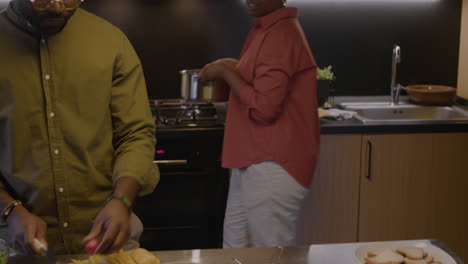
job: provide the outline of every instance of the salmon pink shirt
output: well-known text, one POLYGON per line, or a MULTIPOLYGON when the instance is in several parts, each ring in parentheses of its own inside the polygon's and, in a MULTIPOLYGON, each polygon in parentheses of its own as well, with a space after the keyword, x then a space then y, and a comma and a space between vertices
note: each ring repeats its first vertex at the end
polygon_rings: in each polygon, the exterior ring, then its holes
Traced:
POLYGON ((305 187, 309 187, 317 163, 319 148, 319 123, 317 111, 316 84, 316 74, 317 66, 297 17, 299 11, 295 8, 281 8, 263 17, 256 19, 255 25, 250 32, 244 46, 236 69, 247 84, 240 89, 240 98, 231 91, 226 122, 222 159, 223 167, 228 168, 241 168, 265 161, 274 161, 278 163, 301 184, 305 187))

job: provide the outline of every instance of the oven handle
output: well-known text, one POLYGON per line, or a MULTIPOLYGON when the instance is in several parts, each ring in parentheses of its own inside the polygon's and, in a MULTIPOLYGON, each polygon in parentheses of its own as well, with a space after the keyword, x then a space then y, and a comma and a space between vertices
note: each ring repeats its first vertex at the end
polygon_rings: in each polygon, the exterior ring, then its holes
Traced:
POLYGON ((155 160, 154 159, 153 164, 159 164, 176 165, 187 165, 188 163, 188 161, 186 160, 155 160))

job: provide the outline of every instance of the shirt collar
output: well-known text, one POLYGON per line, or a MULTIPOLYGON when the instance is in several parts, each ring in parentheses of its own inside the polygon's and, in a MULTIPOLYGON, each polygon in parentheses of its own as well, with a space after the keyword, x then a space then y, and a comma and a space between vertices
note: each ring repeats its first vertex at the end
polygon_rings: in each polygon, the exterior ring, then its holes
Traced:
POLYGON ((11 1, 8 6, 6 10, 7 17, 17 26, 23 30, 35 36, 40 36, 41 34, 39 30, 29 21, 24 16, 17 8, 16 1, 11 1))
POLYGON ((285 7, 277 10, 266 15, 262 17, 257 18, 255 22, 256 26, 264 28, 268 27, 272 25, 280 20, 287 18, 297 18, 298 16, 298 9, 293 7, 285 7))

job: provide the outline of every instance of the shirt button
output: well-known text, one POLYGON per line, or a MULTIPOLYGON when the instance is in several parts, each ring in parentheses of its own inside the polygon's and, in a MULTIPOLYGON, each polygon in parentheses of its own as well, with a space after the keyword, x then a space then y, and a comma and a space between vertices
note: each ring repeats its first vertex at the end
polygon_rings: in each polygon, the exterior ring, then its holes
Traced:
POLYGON ((64 222, 63 225, 63 227, 67 228, 68 227, 68 223, 66 222, 64 222))
POLYGON ((50 79, 50 75, 48 74, 46 74, 45 77, 46 80, 49 80, 50 79))
POLYGON ((59 154, 59 150, 57 149, 55 149, 54 152, 57 156, 59 154))
POLYGON ((55 115, 55 113, 54 112, 50 112, 49 115, 52 119, 55 115))
POLYGON ((60 187, 59 190, 60 193, 63 193, 64 192, 64 188, 62 187, 60 187))

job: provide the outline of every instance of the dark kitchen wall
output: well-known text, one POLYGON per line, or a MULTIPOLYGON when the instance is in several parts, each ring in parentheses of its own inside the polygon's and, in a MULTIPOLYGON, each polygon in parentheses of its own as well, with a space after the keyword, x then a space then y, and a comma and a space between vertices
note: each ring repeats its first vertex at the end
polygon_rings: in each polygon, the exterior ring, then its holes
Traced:
POLYGON ((85 9, 105 18, 123 30, 133 44, 143 64, 150 98, 158 99, 175 98, 180 98, 180 70, 187 69, 201 68, 205 64, 222 57, 232 57, 237 58, 252 22, 246 12, 243 2, 234 0, 99 0, 88 0, 82 5, 85 9))
MULTIPOLYGON (((339 95, 373 95, 388 94, 391 74, 391 56, 393 44, 399 44, 402 50, 402 61, 398 69, 398 82, 404 85, 421 83, 442 84, 455 86, 457 82, 458 60, 462 0, 289 0, 287 5, 299 7, 301 22, 319 66, 332 65, 337 77, 335 93, 339 95)), ((244 7, 244 0, 86 0, 82 7, 105 18, 122 29, 133 43, 143 64, 151 98, 179 98, 179 70, 187 68, 198 68, 215 59, 223 57, 237 57, 253 21, 248 15, 244 7)))
POLYGON ((337 76, 336 86, 338 95, 378 95, 390 93, 391 66, 392 49, 394 44, 398 44, 401 48, 402 60, 398 66, 397 81, 403 85, 427 83, 457 86, 457 80, 462 0, 303 0, 291 1, 302 10, 301 21, 316 59, 320 66, 333 65, 337 76))

